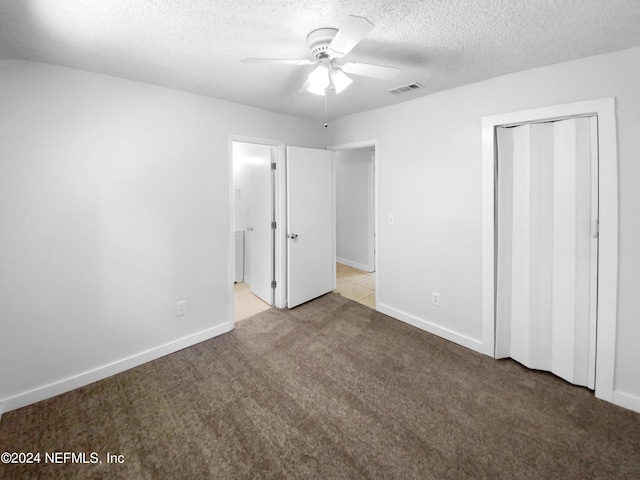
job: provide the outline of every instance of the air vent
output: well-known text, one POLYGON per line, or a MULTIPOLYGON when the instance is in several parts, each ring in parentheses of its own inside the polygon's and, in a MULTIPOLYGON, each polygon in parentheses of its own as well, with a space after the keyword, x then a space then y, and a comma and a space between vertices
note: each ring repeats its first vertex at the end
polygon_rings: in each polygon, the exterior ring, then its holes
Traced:
POLYGON ((421 84, 417 82, 416 82, 409 84, 388 90, 389 93, 396 94, 402 94, 413 91, 415 90, 424 88, 424 85, 421 84))

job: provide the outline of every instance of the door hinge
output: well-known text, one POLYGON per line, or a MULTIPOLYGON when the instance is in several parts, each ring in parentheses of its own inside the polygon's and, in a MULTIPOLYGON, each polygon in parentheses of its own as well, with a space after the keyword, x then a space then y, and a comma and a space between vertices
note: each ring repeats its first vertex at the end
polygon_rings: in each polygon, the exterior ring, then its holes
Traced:
POLYGON ((277 225, 275 221, 271 222, 271 227, 272 229, 276 229, 277 227, 277 225))
POLYGON ((274 162, 272 163, 271 164, 271 170, 276 170, 276 163, 274 162))
POLYGON ((278 283, 274 280, 272 281, 271 282, 271 288, 276 288, 277 284, 278 283))

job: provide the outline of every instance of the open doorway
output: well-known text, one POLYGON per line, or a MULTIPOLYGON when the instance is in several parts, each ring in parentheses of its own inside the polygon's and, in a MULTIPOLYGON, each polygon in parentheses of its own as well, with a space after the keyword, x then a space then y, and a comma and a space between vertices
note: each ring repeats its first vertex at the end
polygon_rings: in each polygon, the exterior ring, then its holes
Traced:
POLYGON ((336 242, 335 246, 336 258, 336 279, 335 292, 374 309, 376 308, 376 197, 375 188, 376 154, 375 143, 334 147, 335 196, 336 242))
POLYGON ((234 253, 234 321, 240 320, 267 309, 274 305, 275 297, 274 283, 275 279, 275 199, 274 190, 275 180, 272 165, 275 161, 276 147, 272 145, 237 141, 232 141, 232 158, 233 176, 232 181, 234 253))

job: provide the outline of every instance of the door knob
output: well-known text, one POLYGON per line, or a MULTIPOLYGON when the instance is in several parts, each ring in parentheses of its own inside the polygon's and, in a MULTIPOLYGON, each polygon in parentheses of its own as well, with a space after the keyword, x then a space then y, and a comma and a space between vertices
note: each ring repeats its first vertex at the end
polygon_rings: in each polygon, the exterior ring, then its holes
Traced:
POLYGON ((287 238, 295 240, 298 238, 298 235, 294 233, 290 234, 289 235, 288 233, 287 238))
POLYGON ((253 231, 254 230, 253 227, 248 227, 247 230, 249 231, 253 231))

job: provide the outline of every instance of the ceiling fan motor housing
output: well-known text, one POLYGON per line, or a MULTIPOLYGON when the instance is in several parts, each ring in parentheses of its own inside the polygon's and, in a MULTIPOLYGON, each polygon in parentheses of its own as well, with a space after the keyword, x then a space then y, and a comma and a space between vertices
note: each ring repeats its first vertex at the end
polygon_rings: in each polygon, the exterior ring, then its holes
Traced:
POLYGON ((307 40, 312 56, 318 60, 329 57, 331 56, 328 47, 338 31, 336 28, 320 28, 309 33, 307 40))

